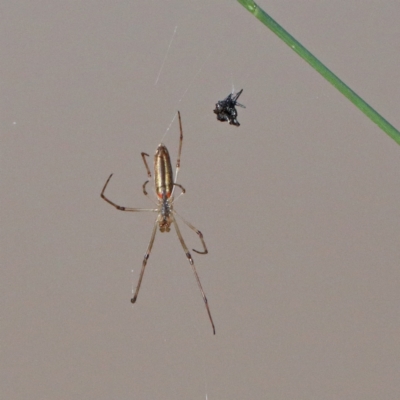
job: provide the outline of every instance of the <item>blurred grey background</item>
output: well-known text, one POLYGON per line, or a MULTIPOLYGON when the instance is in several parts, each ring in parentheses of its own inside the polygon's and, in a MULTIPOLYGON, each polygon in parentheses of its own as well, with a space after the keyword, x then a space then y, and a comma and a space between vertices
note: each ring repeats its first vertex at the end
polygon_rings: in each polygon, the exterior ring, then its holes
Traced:
MULTIPOLYGON (((399 246, 400 148, 236 1, 73 1, 4 1, 0 7, 1 157, 1 342, 0 393, 1 399, 319 399, 400 399, 400 289, 399 246), (174 116, 178 108, 182 114, 184 140, 179 181, 188 192, 176 202, 177 211, 203 232, 210 254, 203 256, 192 253, 217 327, 214 337, 193 273, 174 232, 157 235, 136 305, 130 303, 154 220, 154 214, 118 212, 98 196, 110 172, 114 173, 106 195, 118 204, 135 207, 153 207, 140 188, 147 176, 140 154, 143 150, 152 156, 161 139, 168 146, 175 164, 180 126, 174 116), (212 111, 217 100, 243 88, 240 100, 248 108, 239 110, 240 128, 218 122, 212 111)), ((399 1, 262 1, 258 4, 396 127, 400 126, 399 1)), ((180 224, 189 248, 201 247, 196 234, 180 224)))

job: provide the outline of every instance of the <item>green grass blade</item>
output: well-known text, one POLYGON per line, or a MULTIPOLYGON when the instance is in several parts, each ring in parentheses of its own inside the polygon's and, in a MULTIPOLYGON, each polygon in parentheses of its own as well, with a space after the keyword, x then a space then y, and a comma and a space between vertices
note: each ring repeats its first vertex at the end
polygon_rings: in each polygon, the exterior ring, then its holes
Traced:
POLYGON ((301 44, 295 39, 252 0, 237 0, 242 5, 272 31, 289 46, 301 57, 306 61, 318 72, 345 96, 358 108, 394 140, 400 145, 400 132, 385 119, 351 89, 312 54, 301 44))

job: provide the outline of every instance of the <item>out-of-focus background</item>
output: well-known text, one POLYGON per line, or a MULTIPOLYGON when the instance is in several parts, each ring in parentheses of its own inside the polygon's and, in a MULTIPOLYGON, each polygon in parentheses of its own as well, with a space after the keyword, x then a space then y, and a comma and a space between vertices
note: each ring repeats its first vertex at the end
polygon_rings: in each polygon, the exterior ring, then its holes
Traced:
MULTIPOLYGON (((0 398, 5 399, 283 399, 397 399, 400 395, 400 274, 399 261, 400 147, 388 137, 237 2, 200 0, 54 2, 23 1, 2 3, 0 32, 1 132, 1 329, 0 398), (119 212, 99 198, 108 174, 114 173, 106 194, 118 204, 134 207, 153 207, 140 188, 147 176, 140 154, 143 150, 152 156, 161 140, 168 146, 175 165, 179 133, 176 111, 181 110, 184 134, 180 182, 188 192, 175 203, 178 212, 203 232, 210 254, 193 256, 217 327, 214 337, 196 281, 175 233, 157 235, 136 305, 130 303, 153 224, 155 214, 119 212), (212 111, 217 100, 243 88, 238 128, 217 121, 212 111)), ((399 1, 262 1, 258 4, 399 129, 400 125, 400 100, 399 1)), ((196 235, 181 223, 181 231, 190 249, 201 247, 196 235)))

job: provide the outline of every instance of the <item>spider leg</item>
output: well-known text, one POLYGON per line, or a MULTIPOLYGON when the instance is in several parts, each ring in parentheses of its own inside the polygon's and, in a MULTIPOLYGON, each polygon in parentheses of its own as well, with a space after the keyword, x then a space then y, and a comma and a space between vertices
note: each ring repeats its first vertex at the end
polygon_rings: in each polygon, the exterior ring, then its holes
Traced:
POLYGON ((183 194, 187 193, 186 192, 186 189, 181 185, 177 183, 175 183, 172 185, 179 187, 181 190, 182 191, 180 195, 183 194))
POLYGON ((146 190, 146 186, 149 181, 148 179, 147 182, 146 180, 142 186, 143 192, 145 196, 148 196, 148 194, 146 190))
POLYGON ((174 182, 178 181, 177 180, 177 178, 180 168, 181 156, 183 140, 183 132, 181 118, 180 112, 178 111, 179 124, 180 130, 179 147, 177 160, 176 165, 175 177, 174 182))
POLYGON ((117 209, 122 211, 139 212, 158 212, 158 209, 152 209, 136 208, 126 207, 118 205, 112 201, 107 198, 104 193, 107 186, 113 174, 111 174, 107 180, 102 190, 101 194, 101 198, 113 206, 117 209))
POLYGON ((132 303, 135 303, 137 299, 138 294, 141 284, 146 266, 153 246, 157 230, 158 216, 155 221, 151 237, 149 243, 149 244, 143 259, 142 267, 137 286, 133 297, 131 300, 132 303))
POLYGON ((147 171, 148 177, 151 177, 151 172, 147 163, 147 161, 145 157, 145 156, 149 157, 149 155, 147 153, 143 152, 142 151, 141 155, 147 171))
POLYGON ((203 235, 200 230, 199 230, 186 220, 179 214, 174 210, 173 212, 178 216, 179 216, 184 223, 198 235, 201 242, 204 250, 202 251, 198 251, 194 249, 191 249, 195 252, 199 254, 208 254, 208 250, 205 243, 203 236, 203 235))
POLYGON ((177 223, 172 214, 171 218, 176 230, 176 232, 183 249, 184 249, 186 256, 191 266, 193 271, 203 298, 212 327, 214 335, 215 335, 215 328, 209 307, 207 298, 203 289, 192 258, 190 253, 185 243, 181 234, 177 223))

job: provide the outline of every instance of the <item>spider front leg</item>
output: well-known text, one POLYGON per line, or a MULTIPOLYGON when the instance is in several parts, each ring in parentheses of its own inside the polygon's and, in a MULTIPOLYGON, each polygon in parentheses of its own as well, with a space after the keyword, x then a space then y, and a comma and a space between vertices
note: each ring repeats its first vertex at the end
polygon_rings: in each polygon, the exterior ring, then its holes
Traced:
POLYGON ((157 229, 158 220, 158 216, 155 221, 150 241, 147 249, 143 259, 141 272, 139 278, 135 293, 132 299, 131 300, 132 303, 135 303, 137 299, 138 293, 140 288, 144 273, 151 251, 154 242, 157 229))
POLYGON ((207 298, 203 289, 198 275, 196 269, 194 262, 190 253, 185 243, 180 231, 177 223, 174 217, 172 215, 172 221, 175 227, 176 232, 183 249, 188 260, 191 266, 193 271, 204 301, 207 312, 211 323, 214 335, 215 335, 215 327, 211 314, 208 304, 208 302, 207 298))

